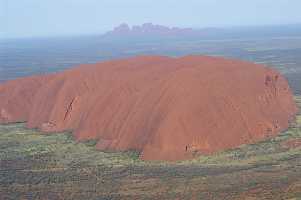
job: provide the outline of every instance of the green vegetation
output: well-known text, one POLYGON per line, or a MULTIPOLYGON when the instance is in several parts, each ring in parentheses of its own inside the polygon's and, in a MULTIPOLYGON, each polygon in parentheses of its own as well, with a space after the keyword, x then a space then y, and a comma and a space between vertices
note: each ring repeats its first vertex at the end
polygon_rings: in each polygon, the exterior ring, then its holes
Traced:
MULTIPOLYGON (((124 152, 102 152, 95 149, 96 141, 92 140, 80 143, 75 142, 70 133, 45 134, 35 130, 25 129, 23 123, 0 125, 0 196, 4 199, 131 199, 173 199, 177 197, 181 199, 242 199, 246 197, 254 197, 254 191, 259 199, 297 199, 301 197, 301 148, 286 146, 287 141, 301 140, 301 115, 298 115, 295 122, 289 129, 278 136, 254 144, 244 145, 238 148, 225 151, 208 156, 201 156, 193 160, 174 163, 160 162, 145 162, 139 159, 139 152, 132 151, 124 152)), ((301 109, 301 95, 295 99, 301 109)))
POLYGON ((34 157, 36 156, 41 157, 45 156, 55 158, 55 163, 56 167, 66 167, 71 165, 85 163, 91 165, 96 165, 103 164, 115 166, 127 164, 140 163, 137 152, 103 152, 95 150, 96 141, 92 140, 80 143, 75 142, 69 133, 51 134, 46 135, 46 134, 39 132, 35 130, 25 129, 23 123, 17 123, 19 124, 0 125, 0 159, 23 159, 29 157, 34 157))

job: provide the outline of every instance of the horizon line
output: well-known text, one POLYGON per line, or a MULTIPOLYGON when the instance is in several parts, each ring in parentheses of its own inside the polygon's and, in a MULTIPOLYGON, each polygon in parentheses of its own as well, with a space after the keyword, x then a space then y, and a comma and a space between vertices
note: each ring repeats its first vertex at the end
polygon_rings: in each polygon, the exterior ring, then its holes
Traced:
MULTIPOLYGON (((55 38, 74 37, 95 36, 101 36, 111 31, 116 27, 121 26, 119 25, 125 24, 129 26, 131 28, 134 26, 141 26, 144 24, 148 24, 164 26, 170 28, 188 28, 193 30, 212 29, 219 29, 223 30, 236 29, 259 28, 270 28, 274 27, 291 26, 301 26, 301 22, 299 23, 295 23, 275 24, 255 25, 235 25, 215 26, 194 27, 185 26, 181 26, 181 25, 177 26, 165 25, 151 22, 147 22, 139 24, 132 24, 124 22, 117 24, 112 29, 103 31, 86 33, 72 33, 54 34, 50 34, 48 35, 44 34, 40 34, 28 36, 24 36, 20 37, 19 36, 5 37, 0 37, 0 41, 6 40, 25 39, 48 39, 55 38)), ((0 32, 0 36, 5 34, 1 33, 0 32)))

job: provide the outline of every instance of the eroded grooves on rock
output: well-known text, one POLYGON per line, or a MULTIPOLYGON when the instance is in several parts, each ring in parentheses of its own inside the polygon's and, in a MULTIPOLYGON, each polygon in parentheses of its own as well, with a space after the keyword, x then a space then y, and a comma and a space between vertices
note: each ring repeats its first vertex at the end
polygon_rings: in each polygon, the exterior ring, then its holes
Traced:
POLYGON ((133 149, 141 151, 141 158, 148 160, 174 160, 189 159, 200 153, 210 153, 257 141, 275 135, 288 127, 289 121, 293 119, 297 110, 291 91, 285 78, 276 71, 266 67, 242 61, 203 56, 189 56, 178 58, 174 58, 159 56, 142 56, 132 58, 103 62, 98 64, 84 65, 55 74, 24 78, 6 82, 0 86, 0 122, 4 123, 20 121, 27 121, 28 128, 38 128, 46 132, 57 132, 71 129, 78 141, 93 139, 98 140, 96 148, 104 150, 126 150, 133 149))

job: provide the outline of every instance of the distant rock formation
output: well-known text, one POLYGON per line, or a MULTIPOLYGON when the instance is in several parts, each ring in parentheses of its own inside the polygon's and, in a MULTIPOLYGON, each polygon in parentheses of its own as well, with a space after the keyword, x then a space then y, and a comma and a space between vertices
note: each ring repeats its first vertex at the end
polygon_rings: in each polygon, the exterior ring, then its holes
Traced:
POLYGON ((211 30, 213 29, 208 29, 196 30, 189 28, 180 28, 174 27, 170 28, 165 26, 159 25, 155 25, 151 23, 145 23, 140 26, 134 26, 131 28, 128 24, 124 23, 116 27, 111 31, 108 32, 103 36, 108 37, 112 37, 116 36, 127 37, 131 36, 133 37, 146 36, 161 37, 165 37, 170 36, 168 37, 189 36, 194 36, 201 35, 206 33, 206 30, 211 30))
POLYGON ((301 32, 301 26, 299 25, 266 26, 262 27, 248 27, 216 28, 212 27, 202 28, 187 28, 169 27, 160 25, 156 25, 151 23, 145 23, 141 25, 137 25, 130 27, 127 23, 123 23, 112 30, 102 35, 100 38, 111 42, 115 40, 119 41, 123 39, 127 42, 131 41, 138 41, 147 42, 156 40, 162 41, 162 39, 167 40, 172 40, 176 39, 177 42, 180 39, 184 41, 199 40, 221 40, 229 39, 229 40, 246 38, 250 39, 253 38, 257 38, 285 37, 289 37, 300 36, 301 32))
MULTIPOLYGON (((285 78, 275 70, 247 62, 204 56, 189 56, 178 58, 155 56, 142 56, 132 58, 102 62, 97 64, 84 65, 55 74, 17 79, 0 85, 0 123, 26 121, 29 128, 38 128, 45 132, 55 132, 71 130, 78 141, 93 139, 98 140, 97 148, 103 150, 137 150, 141 152, 141 158, 147 160, 180 160, 193 158, 195 155, 211 153, 235 147, 247 143, 251 143, 277 134, 288 127, 289 121, 293 119, 297 110, 290 88, 285 78)), ((125 25, 116 30, 120 32, 129 31, 125 25)))

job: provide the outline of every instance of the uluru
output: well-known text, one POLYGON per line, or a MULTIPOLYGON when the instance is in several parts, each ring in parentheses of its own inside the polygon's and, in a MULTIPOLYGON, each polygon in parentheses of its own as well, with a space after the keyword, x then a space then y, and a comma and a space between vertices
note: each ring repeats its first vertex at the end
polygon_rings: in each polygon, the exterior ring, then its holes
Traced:
POLYGON ((161 56, 138 56, 135 57, 83 65, 61 72, 45 75, 27 77, 5 82, 0 85, 0 123, 25 122, 28 128, 37 128, 48 134, 65 131, 72 131, 77 141, 98 140, 96 148, 103 150, 118 151, 135 150, 141 152, 140 157, 145 160, 163 160, 172 161, 190 159, 196 155, 212 153, 236 147, 240 145, 256 142, 275 135, 288 128, 290 121, 294 120, 297 109, 291 90, 286 79, 277 71, 262 65, 237 60, 205 56, 188 56, 176 58, 161 56))

